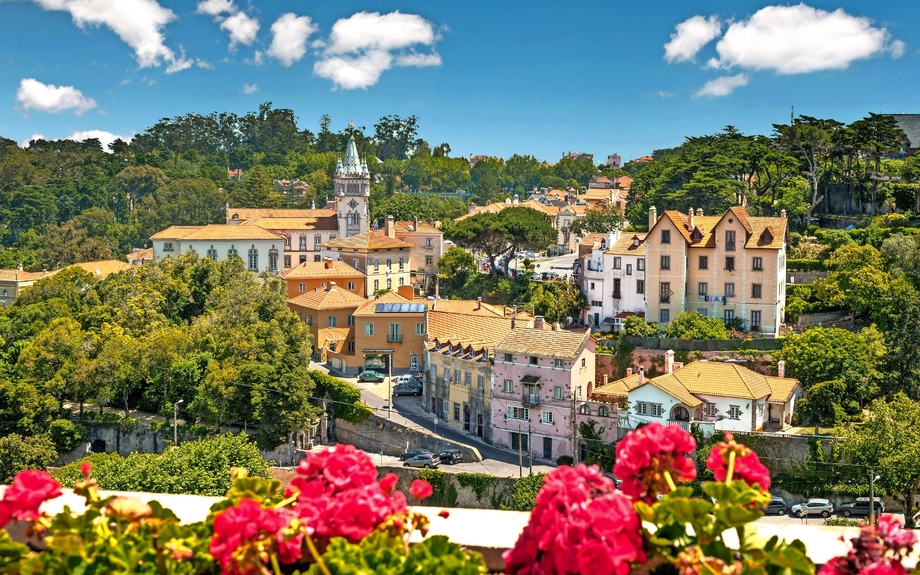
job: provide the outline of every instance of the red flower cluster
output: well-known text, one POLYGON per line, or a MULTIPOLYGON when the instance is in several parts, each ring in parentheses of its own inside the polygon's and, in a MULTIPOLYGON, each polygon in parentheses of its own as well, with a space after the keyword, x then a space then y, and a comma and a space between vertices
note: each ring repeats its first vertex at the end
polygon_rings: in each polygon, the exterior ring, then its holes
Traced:
POLYGON ((353 543, 360 540, 385 523, 390 516, 407 513, 406 496, 400 492, 394 492, 398 478, 393 474, 387 474, 380 482, 376 481, 377 471, 369 457, 363 452, 350 445, 341 444, 309 456, 307 460, 301 462, 297 470, 298 476, 291 483, 287 491, 287 496, 298 494, 294 509, 307 526, 314 530, 314 537, 320 539, 336 537, 344 537, 353 543))
POLYGON ((627 575, 631 569, 631 564, 645 561, 639 518, 633 510, 631 501, 616 489, 612 481, 600 473, 598 467, 581 465, 574 468, 566 466, 557 468, 544 478, 545 484, 536 497, 536 504, 529 521, 513 549, 505 552, 505 573, 519 575, 559 575, 577 573, 589 573, 599 575, 627 575))
POLYGON ((725 441, 713 446, 706 463, 708 469, 713 471, 715 480, 722 482, 729 478, 729 472, 731 453, 735 454, 730 480, 742 480, 752 487, 756 485, 765 493, 769 490, 771 483, 769 471, 760 461, 756 453, 745 446, 736 442, 730 432, 725 432, 725 441))
POLYGON ((917 538, 912 531, 903 529, 900 521, 889 515, 881 515, 878 527, 867 525, 862 528, 859 536, 851 540, 853 546, 845 557, 834 558, 822 567, 817 575, 907 575, 901 561, 912 551, 913 545, 917 543, 917 538))
POLYGON ((224 575, 246 575, 263 571, 258 567, 268 563, 270 553, 276 552, 281 563, 288 564, 293 563, 301 557, 304 534, 301 529, 288 529, 297 515, 289 509, 262 508, 259 503, 250 499, 241 499, 237 505, 226 509, 214 517, 214 534, 210 543, 210 551, 220 566, 224 575))
POLYGON ((697 474, 694 461, 686 455, 696 450, 696 443, 691 434, 676 426, 663 426, 657 423, 651 423, 627 434, 617 447, 614 474, 622 480, 621 488, 624 493, 635 501, 643 501, 650 504, 654 503, 657 495, 670 492, 671 488, 665 473, 674 483, 694 480, 697 474))
POLYGON ((416 500, 421 501, 433 495, 433 488, 427 481, 419 480, 414 480, 409 490, 409 492, 416 500))
POLYGON ((39 508, 43 502, 58 497, 62 494, 61 485, 46 472, 37 470, 26 470, 17 474, 13 479, 13 484, 6 488, 0 506, 0 528, 4 527, 13 518, 23 521, 36 521, 40 516, 39 508))

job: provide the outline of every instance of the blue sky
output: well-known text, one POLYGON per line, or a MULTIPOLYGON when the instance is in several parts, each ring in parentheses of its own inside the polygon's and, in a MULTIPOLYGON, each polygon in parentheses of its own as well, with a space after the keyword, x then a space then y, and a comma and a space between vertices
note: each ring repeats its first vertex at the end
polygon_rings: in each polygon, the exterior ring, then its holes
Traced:
POLYGON ((870 112, 920 112, 920 9, 915 0, 892 0, 872 3, 811 1, 806 4, 737 1, 551 2, 432 2, 276 0, 0 0, 0 135, 22 142, 37 134, 49 139, 100 132, 130 137, 162 118, 192 112, 230 111, 244 114, 266 101, 294 110, 302 127, 317 131, 320 114, 329 113, 337 130, 352 121, 369 129, 383 114, 418 115, 421 135, 433 145, 448 141, 454 155, 523 153, 554 162, 567 151, 592 152, 598 161, 617 151, 626 160, 680 143, 685 136, 714 133, 730 123, 746 133, 770 133, 772 123, 788 122, 791 105, 798 113, 850 122, 870 112))

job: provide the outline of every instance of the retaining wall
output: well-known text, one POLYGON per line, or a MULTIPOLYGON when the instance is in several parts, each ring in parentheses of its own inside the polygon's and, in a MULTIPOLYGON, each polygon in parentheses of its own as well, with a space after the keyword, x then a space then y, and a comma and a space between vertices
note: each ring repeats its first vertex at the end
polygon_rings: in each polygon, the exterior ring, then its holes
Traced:
POLYGON ((341 420, 336 420, 334 433, 337 441, 352 444, 361 449, 370 453, 382 453, 386 455, 397 456, 409 449, 422 449, 436 453, 441 450, 451 448, 460 450, 465 461, 482 461, 482 456, 476 448, 460 444, 425 430, 406 426, 376 415, 371 415, 365 422, 354 424, 341 420))

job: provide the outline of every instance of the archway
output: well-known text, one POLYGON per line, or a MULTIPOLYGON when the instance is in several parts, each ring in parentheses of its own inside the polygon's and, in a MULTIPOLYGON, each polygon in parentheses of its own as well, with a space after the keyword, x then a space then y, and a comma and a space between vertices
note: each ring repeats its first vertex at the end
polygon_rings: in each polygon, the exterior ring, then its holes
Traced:
POLYGON ((671 409, 670 419, 673 421, 690 421, 690 412, 685 406, 681 405, 676 405, 671 409))

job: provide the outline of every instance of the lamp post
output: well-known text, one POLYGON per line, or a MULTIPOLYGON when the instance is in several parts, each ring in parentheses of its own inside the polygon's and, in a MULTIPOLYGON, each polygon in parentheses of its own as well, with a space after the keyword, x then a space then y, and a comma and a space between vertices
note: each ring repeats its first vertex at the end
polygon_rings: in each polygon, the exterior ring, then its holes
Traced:
POLYGON ((174 446, 178 446, 177 420, 178 410, 178 405, 184 402, 182 398, 174 404, 174 417, 173 421, 174 435, 174 446))

